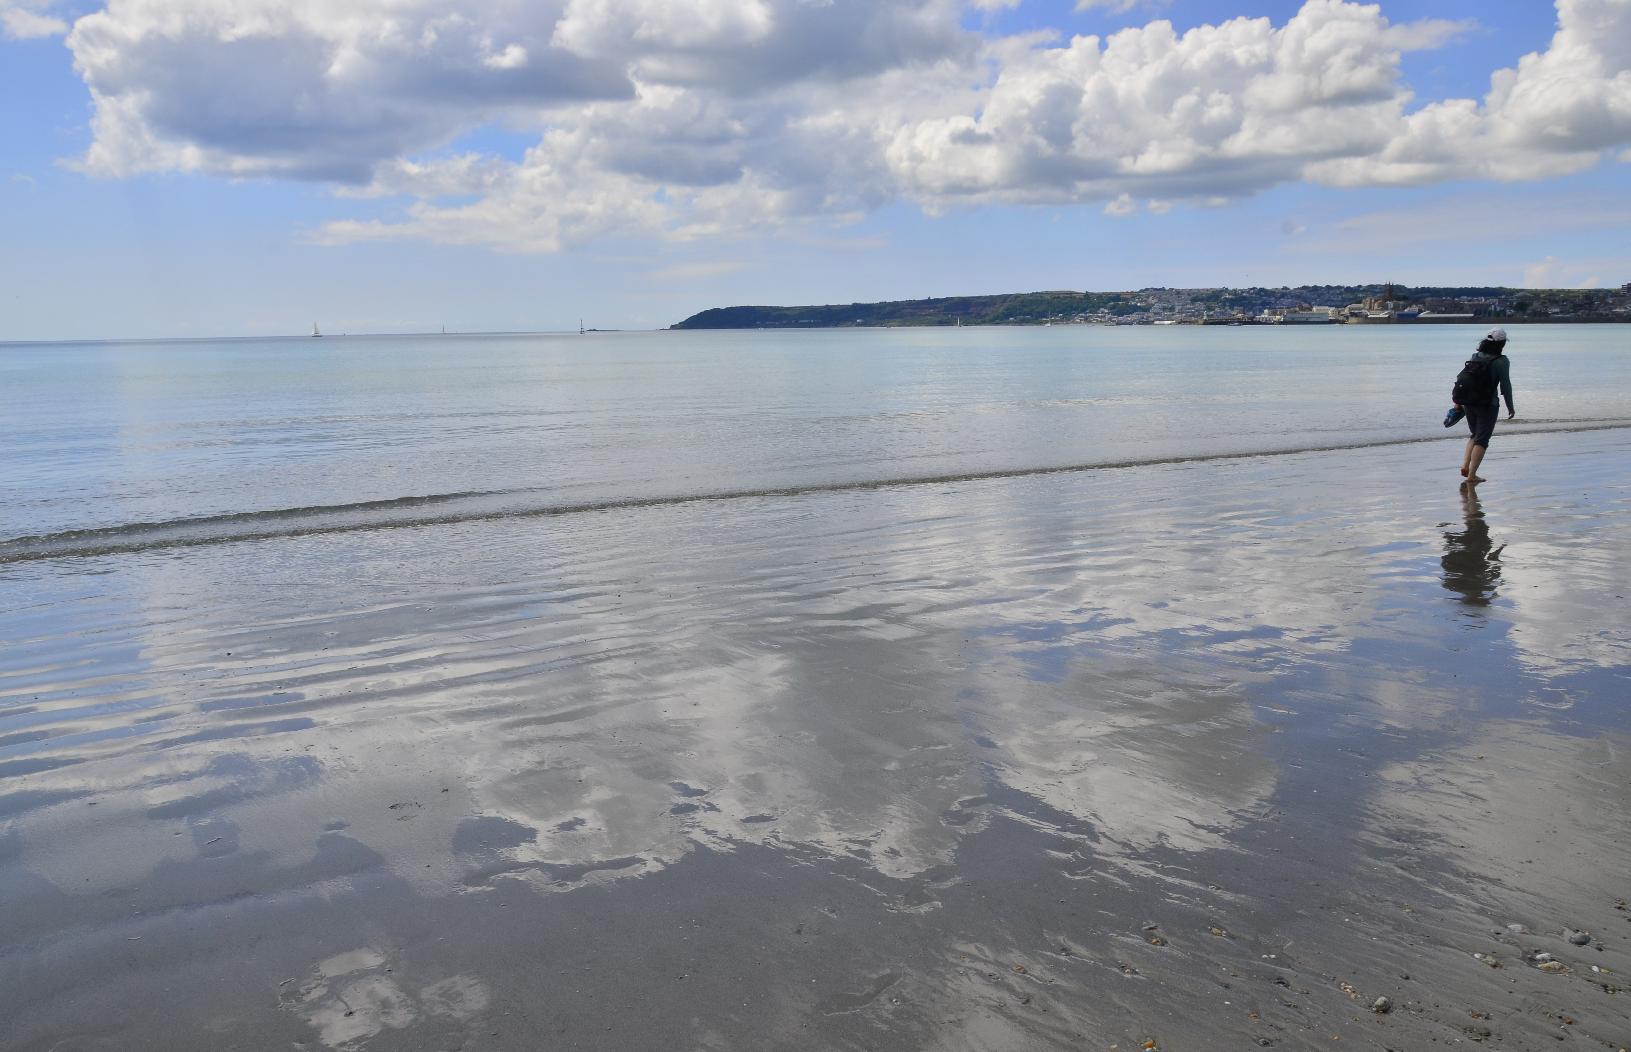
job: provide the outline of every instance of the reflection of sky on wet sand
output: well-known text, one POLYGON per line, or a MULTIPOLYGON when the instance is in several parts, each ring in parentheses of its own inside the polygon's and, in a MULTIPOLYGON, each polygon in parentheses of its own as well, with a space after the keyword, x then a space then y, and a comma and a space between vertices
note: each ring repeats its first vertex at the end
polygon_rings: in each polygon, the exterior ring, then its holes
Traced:
MULTIPOLYGON (((502 554, 486 549, 479 529, 443 575, 472 582, 514 571, 516 579, 425 598, 391 571, 357 563, 343 543, 317 556, 350 563, 353 588, 312 609, 312 594, 283 586, 284 563, 243 564, 241 552, 206 553, 204 568, 163 559, 127 575, 157 629, 142 649, 145 734, 97 763, 97 774, 136 791, 103 802, 107 825, 138 830, 127 818, 248 811, 268 833, 237 833, 240 850, 299 851, 298 824, 265 822, 267 800, 297 814, 312 812, 314 794, 410 879, 425 880, 426 830, 446 822, 442 788, 456 789, 477 813, 511 819, 531 835, 504 850, 517 869, 553 882, 563 866, 625 876, 679 858, 693 844, 776 838, 866 859, 886 874, 914 873, 948 861, 968 823, 953 813, 994 776, 1135 844, 1171 835, 1183 842, 1228 823, 1202 769, 1239 766, 1196 762, 1194 728, 1251 723, 1244 701, 1201 681, 1168 683, 1151 660, 1080 672, 1074 688, 1005 655, 1002 633, 1057 614, 1059 600, 1085 601, 1058 546, 1079 529, 1104 528, 1058 506, 1048 486, 1029 487, 1030 509, 982 508, 929 491, 843 499, 825 536, 802 513, 772 508, 745 544, 717 544, 713 524, 673 515, 666 538, 613 536, 581 524, 526 524, 502 554), (524 543, 556 541, 542 581, 525 575, 524 543), (297 756, 317 765, 298 783, 261 773, 297 756), (224 777, 203 759, 230 748, 241 773, 224 777), (1030 522, 1034 511, 1056 534, 1018 533, 1007 524, 1030 522), (1138 782, 1151 806, 1135 807, 1125 788, 1138 782), (1192 686, 1202 714, 1184 712, 1192 686), (406 801, 413 814, 383 812, 406 801)), ((135 874, 186 851, 188 839, 130 835, 117 856, 135 874)), ((1079 649, 1135 620, 1106 613, 1127 600, 1101 589, 1089 618, 1061 644, 1079 649)), ((1129 531, 1115 544, 1086 544, 1087 561, 1131 565, 1142 542, 1129 531)), ((41 871, 83 872, 88 860, 68 847, 41 871)), ((1199 593, 1182 601, 1220 614, 1218 598, 1199 593)), ((1144 594, 1148 584, 1133 575, 1117 590, 1144 594)), ((1256 774, 1246 780, 1260 793, 1273 783, 1256 774)))
MULTIPOLYGON (((190 911, 250 890, 281 895, 381 869, 422 895, 488 894, 513 882, 564 892, 658 873, 696 853, 757 845, 862 867, 890 880, 942 879, 995 820, 1016 821, 1059 838, 1060 858, 1107 860, 1133 873, 1151 856, 1235 851, 1237 834, 1276 807, 1296 807, 1286 780, 1333 733, 1452 736, 1480 715, 1561 689, 1550 676, 1626 667, 1626 621, 1600 619, 1628 544, 1613 530, 1620 489, 1583 514, 1535 480, 1472 504, 1412 481, 1433 458, 1411 448, 1375 452, 1340 491, 1321 456, 952 485, 288 540, 10 572, 0 585, 23 598, 0 617, 7 650, 0 671, 0 879, 12 900, 36 904, 27 937, 124 919, 130 907, 190 911), (1446 526, 1417 512, 1431 500, 1446 526)), ((357 983, 373 1033, 449 1018, 487 996, 479 986, 408 985, 362 968, 352 980, 318 971, 289 1011, 341 1045, 359 1024, 333 1015, 326 991, 357 983)), ((1344 819, 1366 830, 1374 813, 1424 831, 1464 820, 1437 788, 1409 797, 1409 758, 1377 764, 1381 796, 1344 819)), ((1490 730, 1521 771, 1525 737, 1490 730)), ((1468 849, 1480 857, 1509 848, 1493 833, 1468 849)))
MULTIPOLYGON (((119 813, 228 812, 274 796, 305 813, 310 795, 361 782, 367 800, 459 792, 477 812, 512 819, 533 833, 513 857, 554 867, 639 858, 624 875, 682 856, 692 842, 787 839, 869 859, 886 873, 917 872, 948 860, 966 823, 942 820, 993 777, 1099 827, 1109 842, 1204 847, 1273 789, 1273 771, 1260 756, 1247 686, 1372 631, 1375 556, 1330 511, 1300 517, 1248 487, 1258 501, 1185 492, 1178 468, 1093 483, 1063 502, 1057 480, 897 491, 753 508, 727 528, 689 511, 459 528, 463 537, 414 532, 383 556, 363 536, 311 542, 295 554, 253 546, 150 559, 115 576, 143 612, 108 610, 114 639, 144 625, 143 668, 110 647, 108 667, 70 680, 76 694, 95 694, 104 711, 58 722, 79 763, 33 779, 45 791, 84 792, 126 785, 138 792, 101 801, 111 837, 137 873, 182 848, 140 849, 119 813), (1310 534, 1294 566, 1256 539, 1310 534), (300 780, 275 774, 293 753, 313 765, 300 780), (465 583, 455 591, 428 592, 421 576, 465 583), (207 761, 226 750, 242 759, 231 773, 207 761), (114 732, 107 744, 69 739, 92 730, 114 732), (346 591, 332 588, 335 565, 347 565, 346 591), (1125 500, 1111 507, 1097 498, 1114 487, 1125 500)), ((335 808, 370 845, 423 879, 424 830, 443 809, 418 803, 413 838, 349 805, 335 808)), ((52 852, 66 870, 83 873, 86 861, 62 845, 52 852)), ((1277 462, 1239 472, 1297 470, 1277 462)), ((1446 588, 1466 575, 1446 566, 1446 588)))
POLYGON ((1538 677, 1565 680, 1571 675, 1631 665, 1631 643, 1625 628, 1631 620, 1631 581, 1623 536, 1625 516, 1631 509, 1631 493, 1611 476, 1604 476, 1601 485, 1593 478, 1591 491, 1560 494, 1545 529, 1532 529, 1505 554, 1502 593, 1514 606, 1510 641, 1525 670, 1538 677))
POLYGON ((1112 844, 1134 851, 1160 844, 1191 852, 1224 846, 1224 834, 1271 795, 1275 781, 1273 765, 1257 751, 1267 729, 1255 721, 1240 691, 1200 670, 1180 671, 1177 659, 1155 666, 1123 659, 1078 672, 1056 687, 1014 690, 1004 705, 995 777, 1058 811, 1090 821, 1105 841, 1100 850, 1113 854, 1112 844))

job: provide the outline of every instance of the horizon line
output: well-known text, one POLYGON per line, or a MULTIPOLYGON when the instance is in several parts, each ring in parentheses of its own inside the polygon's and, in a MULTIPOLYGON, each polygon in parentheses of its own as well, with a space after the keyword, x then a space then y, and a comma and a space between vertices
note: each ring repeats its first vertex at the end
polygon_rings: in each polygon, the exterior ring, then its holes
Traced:
POLYGON ((316 336, 310 333, 290 334, 173 336, 0 339, 0 347, 55 345, 131 344, 238 341, 303 341, 341 339, 489 336, 508 336, 585 335, 595 333, 667 331, 666 327, 656 329, 634 328, 587 328, 581 332, 576 329, 546 330, 476 330, 395 332, 385 331, 326 333, 316 336))

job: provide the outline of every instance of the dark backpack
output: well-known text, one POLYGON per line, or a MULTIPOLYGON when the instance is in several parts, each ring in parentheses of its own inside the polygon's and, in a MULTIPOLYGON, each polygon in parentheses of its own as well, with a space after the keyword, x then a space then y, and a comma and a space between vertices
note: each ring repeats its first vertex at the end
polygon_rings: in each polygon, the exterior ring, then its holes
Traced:
POLYGON ((1456 378, 1452 390, 1452 401, 1455 405, 1481 407, 1491 404, 1495 399, 1497 381, 1492 366, 1496 359, 1476 355, 1467 361, 1456 378))

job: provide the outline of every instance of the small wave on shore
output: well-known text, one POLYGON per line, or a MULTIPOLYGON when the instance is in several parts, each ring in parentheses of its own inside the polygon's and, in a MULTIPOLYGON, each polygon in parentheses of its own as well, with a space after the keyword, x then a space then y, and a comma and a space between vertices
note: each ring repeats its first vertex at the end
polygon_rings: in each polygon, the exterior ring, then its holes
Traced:
MULTIPOLYGON (((1059 474, 1392 447, 1463 438, 1459 430, 1448 436, 1412 436, 1355 442, 1210 452, 1193 455, 1017 467, 983 471, 836 480, 795 485, 658 494, 573 502, 561 502, 552 490, 529 488, 420 495, 342 504, 251 511, 60 531, 0 540, 0 565, 59 559, 74 559, 178 548, 346 532, 448 525, 492 519, 555 516, 688 503, 786 497, 910 486, 937 485, 1059 474)), ((1572 433, 1631 428, 1631 419, 1530 420, 1506 426, 1503 435, 1572 433)))

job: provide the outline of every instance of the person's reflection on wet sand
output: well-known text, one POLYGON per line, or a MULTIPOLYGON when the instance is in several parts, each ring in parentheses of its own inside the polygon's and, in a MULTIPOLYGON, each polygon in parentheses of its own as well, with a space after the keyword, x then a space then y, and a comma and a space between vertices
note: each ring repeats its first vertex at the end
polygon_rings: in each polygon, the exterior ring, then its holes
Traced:
POLYGON ((1447 531, 1445 535, 1445 552, 1441 561, 1445 588, 1458 594, 1462 602, 1480 607, 1489 605, 1495 596, 1501 575, 1500 555, 1504 547, 1492 548, 1489 529, 1474 485, 1463 484, 1460 489, 1466 528, 1459 531, 1447 531))

